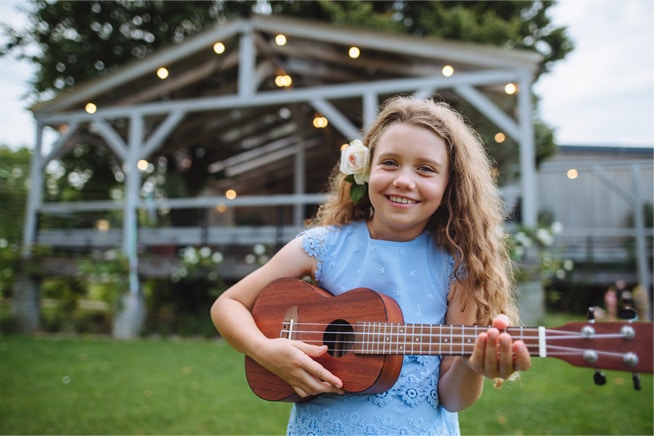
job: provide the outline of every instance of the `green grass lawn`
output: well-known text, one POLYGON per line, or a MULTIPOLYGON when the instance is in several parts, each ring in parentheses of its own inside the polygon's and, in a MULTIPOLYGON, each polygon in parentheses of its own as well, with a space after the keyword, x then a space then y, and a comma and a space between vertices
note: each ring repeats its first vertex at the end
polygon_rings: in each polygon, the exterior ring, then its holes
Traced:
POLYGON ((193 340, 156 340, 116 341, 108 339, 61 339, 11 336, 0 338, 0 434, 278 434, 284 432, 289 405, 260 401, 249 391, 243 373, 243 357, 222 342, 193 340))
MULTIPOLYGON (((0 434, 284 434, 289 405, 262 401, 251 393, 245 381, 242 356, 220 341, 198 340, 157 340, 117 341, 99 338, 73 338, 6 336, 0 338, 0 434)), ((460 414, 463 434, 653 434, 653 381, 651 375, 642 376, 643 391, 633 391, 629 373, 607 372, 608 384, 602 387, 593 385, 591 370, 572 367, 556 359, 535 359, 532 370, 524 373, 519 381, 505 383, 502 389, 494 389, 489 380, 480 402, 460 414)))

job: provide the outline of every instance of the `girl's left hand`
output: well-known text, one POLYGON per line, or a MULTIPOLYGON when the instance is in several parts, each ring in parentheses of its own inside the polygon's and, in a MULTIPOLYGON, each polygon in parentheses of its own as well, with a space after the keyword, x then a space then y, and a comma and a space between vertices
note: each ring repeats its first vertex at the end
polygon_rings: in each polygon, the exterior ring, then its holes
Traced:
POLYGON ((524 342, 519 340, 514 341, 508 333, 503 332, 509 325, 509 319, 504 315, 499 315, 493 319, 492 326, 487 332, 479 334, 472 354, 467 361, 467 365, 476 372, 490 378, 508 379, 515 371, 528 370, 531 366, 531 360, 529 352, 524 342))

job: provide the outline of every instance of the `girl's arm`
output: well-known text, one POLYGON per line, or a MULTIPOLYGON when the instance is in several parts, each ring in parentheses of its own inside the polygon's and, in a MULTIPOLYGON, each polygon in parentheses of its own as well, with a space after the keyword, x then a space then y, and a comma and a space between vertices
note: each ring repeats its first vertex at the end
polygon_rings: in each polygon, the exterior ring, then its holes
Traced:
MULTIPOLYGON (((499 332, 509 326, 507 316, 498 316, 493 321, 493 327, 486 332, 479 335, 471 356, 444 357, 441 363, 439 386, 439 396, 441 404, 449 411, 459 411, 468 407, 478 400, 483 390, 483 382, 484 376, 491 378, 508 378, 514 371, 530 369, 531 363, 528 349, 522 341, 513 342, 509 334, 499 332)), ((465 300, 462 282, 456 282, 453 286, 446 316, 446 325, 466 325, 479 324, 475 318, 476 310, 474 303, 465 300)))
POLYGON ((321 347, 281 338, 268 339, 257 327, 251 314, 251 310, 260 291, 270 282, 280 277, 293 277, 300 278, 313 272, 316 260, 303 252, 301 238, 296 238, 286 245, 263 266, 247 276, 225 291, 214 303, 211 309, 211 317, 214 324, 224 339, 237 350, 251 357, 261 365, 288 382, 300 396, 314 395, 326 392, 334 392, 341 393, 342 381, 312 359, 323 354, 328 350, 326 346, 321 347))

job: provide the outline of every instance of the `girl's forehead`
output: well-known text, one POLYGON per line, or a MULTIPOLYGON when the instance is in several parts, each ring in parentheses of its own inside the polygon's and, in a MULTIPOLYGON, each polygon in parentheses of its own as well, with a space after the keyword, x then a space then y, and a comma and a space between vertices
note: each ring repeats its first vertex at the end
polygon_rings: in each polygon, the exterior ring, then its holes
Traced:
POLYGON ((448 154, 447 146, 443 138, 432 130, 424 127, 405 123, 392 125, 379 136, 373 155, 377 155, 390 153, 400 155, 410 154, 415 157, 442 162, 446 162, 448 154))
POLYGON ((373 146, 377 146, 381 143, 389 142, 393 143, 402 142, 419 139, 424 145, 440 145, 445 139, 433 129, 427 126, 408 123, 401 123, 397 122, 389 125, 380 131, 373 146))

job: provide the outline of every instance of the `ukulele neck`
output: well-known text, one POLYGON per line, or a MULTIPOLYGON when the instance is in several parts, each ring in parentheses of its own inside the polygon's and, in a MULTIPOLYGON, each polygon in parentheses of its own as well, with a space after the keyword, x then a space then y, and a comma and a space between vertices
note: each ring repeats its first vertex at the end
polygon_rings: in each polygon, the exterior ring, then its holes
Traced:
MULTIPOLYGON (((401 324, 381 322, 360 322, 355 325, 353 353, 361 354, 442 355, 471 355, 477 338, 480 333, 487 331, 488 327, 472 326, 454 326, 423 324, 401 324)), ((533 328, 518 327, 506 329, 514 340, 522 340, 527 346, 531 355, 544 357, 545 329, 541 327, 533 328)))

